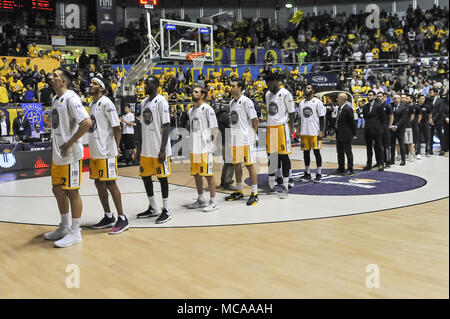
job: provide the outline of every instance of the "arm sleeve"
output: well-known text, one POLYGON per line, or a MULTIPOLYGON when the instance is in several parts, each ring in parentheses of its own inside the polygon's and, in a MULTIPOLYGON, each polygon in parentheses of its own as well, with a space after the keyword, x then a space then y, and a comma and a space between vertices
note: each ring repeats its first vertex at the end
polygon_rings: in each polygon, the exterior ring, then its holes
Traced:
POLYGON ((113 103, 108 103, 105 108, 106 116, 108 119, 111 125, 111 127, 115 127, 120 126, 120 122, 117 111, 113 103))
POLYGON ((161 119, 161 123, 164 124, 170 123, 170 118, 169 105, 166 99, 163 98, 159 101, 158 106, 158 110, 160 114, 161 119))
POLYGON ((89 118, 89 114, 88 113, 82 104, 81 100, 76 96, 71 96, 68 102, 68 106, 70 110, 75 118, 77 123, 81 123, 84 119, 89 118))
POLYGON ((218 128, 217 118, 215 113, 213 109, 211 108, 209 108, 206 115, 208 120, 209 126, 209 128, 218 128))

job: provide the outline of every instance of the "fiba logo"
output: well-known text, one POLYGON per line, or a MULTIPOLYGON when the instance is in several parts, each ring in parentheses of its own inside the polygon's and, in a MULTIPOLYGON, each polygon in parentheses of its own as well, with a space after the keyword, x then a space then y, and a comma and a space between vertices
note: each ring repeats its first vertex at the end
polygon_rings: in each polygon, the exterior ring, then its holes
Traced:
POLYGON ((16 159, 14 154, 7 152, 9 153, 4 153, 0 154, 0 167, 5 168, 9 168, 13 167, 16 163, 16 159))

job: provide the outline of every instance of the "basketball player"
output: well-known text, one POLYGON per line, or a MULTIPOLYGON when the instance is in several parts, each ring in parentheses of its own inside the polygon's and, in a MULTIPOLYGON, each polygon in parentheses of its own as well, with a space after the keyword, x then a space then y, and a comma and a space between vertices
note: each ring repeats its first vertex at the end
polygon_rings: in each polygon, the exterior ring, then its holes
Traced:
POLYGON ((207 96, 208 90, 199 86, 194 88, 192 95, 193 106, 188 113, 190 124, 191 152, 190 158, 191 162, 191 174, 195 180, 198 196, 197 200, 187 206, 190 209, 203 208, 203 212, 211 212, 217 210, 218 206, 215 197, 215 181, 213 173, 213 159, 214 143, 218 133, 218 125, 216 116, 212 107, 203 101, 207 96), (208 204, 203 197, 203 181, 202 177, 206 178, 210 192, 210 200, 208 204))
POLYGON ((252 192, 247 202, 248 206, 256 205, 258 201, 257 180, 257 173, 254 165, 256 156, 255 151, 255 135, 258 129, 258 120, 255 108, 253 102, 247 97, 241 94, 245 87, 244 81, 231 81, 231 93, 233 97, 230 103, 230 115, 233 162, 235 170, 237 191, 226 197, 225 200, 230 201, 242 199, 244 196, 242 190, 242 178, 243 174, 242 167, 242 161, 247 168, 251 181, 252 192))
POLYGON ((68 247, 82 242, 80 226, 80 220, 82 213, 82 201, 78 191, 80 187, 81 181, 83 150, 83 145, 80 139, 90 128, 92 124, 91 120, 80 99, 76 93, 68 89, 71 85, 71 75, 66 69, 56 69, 49 77, 53 89, 56 95, 53 99, 52 104, 51 116, 52 120, 52 164, 51 168, 52 186, 53 193, 56 198, 61 217, 61 223, 57 230, 45 234, 44 239, 55 241, 55 247, 68 247), (69 214, 69 203, 70 205, 72 215, 69 214))
POLYGON ((165 97, 157 93, 159 85, 159 80, 154 76, 149 76, 145 82, 148 97, 141 101, 142 147, 140 166, 140 175, 143 181, 149 201, 149 206, 147 210, 137 215, 137 218, 141 218, 154 217, 158 215, 158 209, 154 197, 152 176, 156 175, 160 183, 162 194, 163 207, 160 215, 154 222, 158 224, 165 223, 171 219, 171 215, 168 207, 168 198, 169 192, 168 177, 171 173, 170 161, 171 151, 171 147, 169 139, 170 123, 169 105, 165 97))
POLYGON ((305 99, 300 102, 298 128, 299 133, 300 131, 301 146, 304 153, 305 169, 306 171, 303 177, 306 181, 311 180, 310 167, 310 150, 313 149, 317 166, 317 170, 314 182, 320 182, 321 178, 322 159, 320 151, 322 147, 322 139, 324 135, 325 119, 326 109, 323 104, 318 98, 314 97, 314 89, 312 85, 307 85, 305 89, 305 99))
POLYGON ((291 147, 291 139, 295 116, 295 111, 293 98, 290 92, 284 88, 280 88, 279 74, 269 73, 265 78, 268 87, 268 91, 265 96, 268 114, 267 117, 267 126, 266 147, 269 159, 269 187, 268 194, 275 194, 275 173, 280 163, 282 171, 283 181, 282 189, 279 195, 282 200, 288 198, 288 191, 289 177, 291 166, 289 155, 292 152, 291 147))
POLYGON ((89 92, 93 99, 89 106, 90 110, 90 115, 93 125, 89 131, 90 167, 90 178, 94 179, 100 201, 104 210, 105 215, 101 221, 90 227, 94 229, 102 229, 114 226, 108 234, 118 234, 129 229, 129 223, 126 217, 123 213, 121 194, 116 182, 118 176, 117 163, 117 159, 121 136, 121 130, 120 121, 115 106, 109 98, 104 95, 105 87, 103 81, 99 78, 95 77, 90 80, 89 87, 89 92), (111 195, 118 213, 117 223, 111 212, 108 197, 108 190, 111 195))

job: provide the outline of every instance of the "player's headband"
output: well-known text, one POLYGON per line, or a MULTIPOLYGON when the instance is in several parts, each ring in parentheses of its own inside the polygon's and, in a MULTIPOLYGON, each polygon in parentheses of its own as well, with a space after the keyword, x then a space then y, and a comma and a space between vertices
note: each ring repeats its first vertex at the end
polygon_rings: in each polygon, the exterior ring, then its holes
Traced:
POLYGON ((96 77, 95 77, 91 79, 91 81, 95 81, 104 89, 105 89, 105 85, 104 85, 103 81, 96 77))

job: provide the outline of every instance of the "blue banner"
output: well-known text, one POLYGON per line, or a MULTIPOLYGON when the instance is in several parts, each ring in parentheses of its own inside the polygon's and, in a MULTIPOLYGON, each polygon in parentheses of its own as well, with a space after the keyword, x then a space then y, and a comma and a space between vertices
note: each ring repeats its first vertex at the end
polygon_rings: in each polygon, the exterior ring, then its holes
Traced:
POLYGON ((29 120, 31 125, 32 129, 34 129, 34 125, 39 122, 42 132, 44 129, 43 114, 42 105, 39 103, 21 103, 21 107, 24 109, 25 115, 29 120))
MULTIPOLYGON (((228 67, 209 65, 204 66, 202 69, 196 68, 192 68, 192 65, 185 65, 179 66, 169 65, 156 65, 147 73, 148 75, 153 74, 164 75, 170 72, 176 72, 180 66, 184 72, 189 69, 193 78, 195 83, 197 83, 199 74, 203 74, 208 77, 212 72, 217 71, 224 73, 228 76, 232 71, 237 71, 240 78, 248 67, 252 77, 252 81, 255 81, 264 69, 262 66, 241 66, 232 68, 228 67)), ((283 70, 287 67, 290 71, 297 69, 299 74, 306 74, 310 72, 312 68, 312 64, 303 65, 297 66, 287 66, 280 64, 272 66, 272 70, 280 69, 283 70)), ((113 70, 117 71, 119 67, 122 67, 122 65, 111 65, 113 70)), ((124 67, 127 72, 131 67, 131 65, 124 65, 124 67)))

